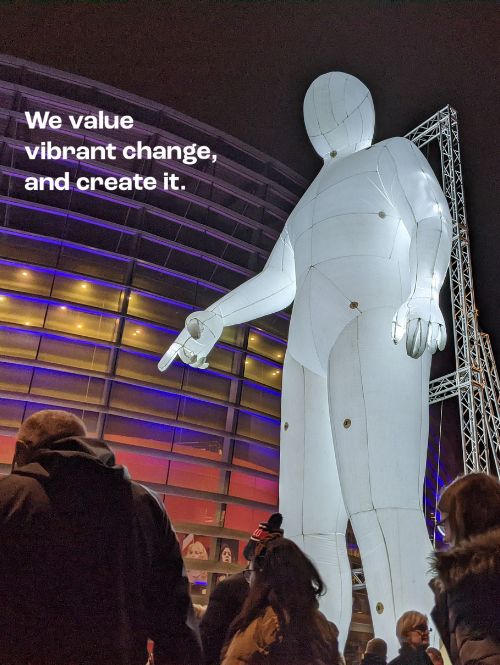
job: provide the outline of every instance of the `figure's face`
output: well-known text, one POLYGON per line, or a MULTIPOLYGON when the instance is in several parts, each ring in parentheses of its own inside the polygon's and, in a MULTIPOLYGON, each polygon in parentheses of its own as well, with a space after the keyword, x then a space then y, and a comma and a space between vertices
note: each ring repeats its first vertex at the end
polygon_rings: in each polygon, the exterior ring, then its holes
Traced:
POLYGON ((407 638, 407 642, 412 648, 416 649, 419 647, 427 648, 429 645, 429 636, 430 630, 427 622, 422 621, 422 622, 414 628, 408 632, 407 638))
POLYGON ((370 146, 373 138, 375 118, 372 99, 369 91, 363 83, 351 75, 340 72, 331 72, 318 77, 309 88, 304 99, 304 120, 307 133, 316 152, 324 159, 328 159, 347 155, 370 146))
POLYGON ((224 547, 221 552, 220 558, 221 562, 228 563, 232 563, 232 553, 230 548, 228 547, 224 547))
POLYGON ((197 541, 191 543, 188 548, 186 554, 187 558, 208 560, 208 555, 204 546, 201 542, 197 541))

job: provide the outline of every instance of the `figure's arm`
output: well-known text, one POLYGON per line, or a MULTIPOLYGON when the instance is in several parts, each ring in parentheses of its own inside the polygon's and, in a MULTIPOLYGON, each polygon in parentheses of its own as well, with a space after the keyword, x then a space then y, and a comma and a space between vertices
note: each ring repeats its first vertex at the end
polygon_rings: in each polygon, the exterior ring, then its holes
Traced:
POLYGON ((252 320, 281 310, 288 306, 294 299, 296 289, 294 255, 286 225, 262 271, 252 278, 221 298, 209 307, 207 311, 215 312, 222 318, 223 326, 234 325, 252 320))
POLYGON ((410 249, 410 268, 411 288, 407 299, 400 307, 393 320, 393 339, 397 344, 406 332, 407 354, 415 358, 421 356, 427 346, 433 354, 438 347, 441 351, 446 343, 446 330, 444 320, 439 307, 439 293, 446 274, 450 258, 452 235, 451 217, 445 197, 437 180, 430 166, 418 148, 407 139, 398 139, 389 144, 389 149, 396 161, 398 178, 403 190, 407 208, 406 213, 413 221, 410 249))
POLYGON ((221 298, 205 310, 191 313, 186 320, 186 327, 179 335, 157 365, 161 371, 165 371, 177 355, 185 362, 193 366, 203 368, 208 366, 204 360, 219 338, 225 326, 243 323, 280 310, 288 306, 294 300, 296 288, 294 257, 293 249, 286 225, 261 272, 221 298))

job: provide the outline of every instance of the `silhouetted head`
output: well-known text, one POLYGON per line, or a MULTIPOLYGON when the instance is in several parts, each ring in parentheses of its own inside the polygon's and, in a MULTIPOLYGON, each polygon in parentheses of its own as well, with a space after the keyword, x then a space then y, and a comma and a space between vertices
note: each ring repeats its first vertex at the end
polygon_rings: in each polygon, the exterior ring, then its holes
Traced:
POLYGON ((25 420, 18 431, 14 463, 20 466, 29 462, 34 451, 44 445, 54 441, 71 437, 84 437, 88 435, 84 422, 72 413, 60 410, 43 410, 35 413, 25 420))
POLYGON ((458 478, 442 491, 438 505, 438 509, 441 515, 441 523, 444 527, 445 541, 452 545, 456 545, 472 536, 482 533, 491 529, 500 528, 500 483, 497 478, 483 473, 472 473, 458 478))

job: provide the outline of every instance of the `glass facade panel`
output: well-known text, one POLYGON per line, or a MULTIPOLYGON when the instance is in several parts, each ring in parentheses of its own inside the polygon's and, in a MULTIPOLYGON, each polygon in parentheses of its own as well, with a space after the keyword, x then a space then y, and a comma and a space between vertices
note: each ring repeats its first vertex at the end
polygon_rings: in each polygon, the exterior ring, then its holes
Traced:
POLYGON ((236 354, 226 349, 215 346, 211 352, 208 360, 209 364, 213 369, 217 369, 225 372, 232 373, 234 367, 236 354))
MULTIPOLYGON (((245 531, 251 534, 259 523, 265 521, 269 518, 269 509, 251 508, 234 504, 227 504, 224 525, 225 527, 245 531)), ((243 549, 246 543, 242 542, 240 547, 243 549)))
POLYGON ((208 434, 183 428, 176 428, 174 443, 172 448, 173 452, 196 457, 221 461, 223 460, 223 437, 211 434, 208 434))
POLYGON ((110 406, 127 411, 153 415, 165 418, 170 418, 175 419, 177 415, 179 404, 179 396, 177 395, 156 391, 115 382, 113 385, 110 396, 110 406))
POLYGON ((180 402, 179 408, 178 419, 184 421, 193 423, 217 429, 225 429, 227 413, 227 409, 221 406, 183 397, 180 402))
POLYGON ((274 505, 278 504, 278 481, 253 476, 248 474, 232 471, 230 481, 229 490, 230 496, 236 496, 274 505))
POLYGON ((15 260, 17 259, 24 260, 29 257, 31 263, 46 266, 56 266, 59 249, 59 243, 48 242, 23 236, 19 234, 15 234, 0 231, 0 252, 2 257, 15 260))
POLYGON ((15 449, 16 436, 8 436, 0 435, 0 464, 4 464, 11 465, 14 455, 15 449))
POLYGON ((281 395, 278 391, 270 390, 258 385, 245 382, 242 387, 240 401, 241 405, 259 411, 278 417, 280 416, 280 409, 281 395))
POLYGON ((260 383, 281 390, 282 370, 281 366, 261 360, 253 356, 247 355, 245 360, 244 377, 260 383))
POLYGON ((111 316, 107 316, 99 313, 94 314, 66 306, 52 305, 48 307, 45 327, 56 331, 65 332, 75 335, 83 336, 106 341, 113 341, 115 340, 119 319, 111 316))
POLYGON ((158 372, 157 367, 158 359, 137 354, 121 350, 118 355, 117 364, 115 371, 117 375, 137 380, 166 386, 174 388, 181 388, 184 371, 184 366, 179 363, 174 364, 170 367, 168 372, 162 373, 158 372))
POLYGON ((72 247, 63 246, 61 249, 58 265, 61 269, 120 283, 124 281, 127 271, 129 265, 127 261, 115 258, 110 255, 105 255, 72 247))
POLYGON ((164 503, 168 513, 175 526, 176 522, 182 523, 187 522, 193 524, 200 524, 214 526, 222 526, 223 517, 220 505, 215 502, 204 500, 166 494, 164 498, 164 503))
POLYGON ((226 401, 229 400, 229 394, 231 383, 230 379, 219 376, 212 372, 204 370, 199 370, 187 368, 185 372, 184 380, 182 386, 183 390, 194 393, 204 395, 226 401))
POLYGON ((172 445, 172 439, 174 434, 175 428, 167 425, 160 424, 108 414, 106 417, 103 436, 106 440, 118 443, 156 449, 170 450, 172 445))
POLYGON ((0 390, 11 392, 17 392, 28 393, 33 373, 33 367, 18 365, 8 363, 0 362, 0 390))
POLYGON ((49 336, 42 336, 40 342, 39 350, 37 356, 39 360, 65 366, 76 367, 101 372, 107 372, 109 369, 111 349, 91 344, 77 342, 49 336))
POLYGON ((149 297, 135 292, 129 295, 128 304, 128 313, 129 315, 160 323, 163 325, 177 329, 182 329, 187 315, 192 311, 191 309, 155 298, 149 297))
POLYGON ((253 329, 251 329, 248 340, 248 350, 271 359, 278 363, 283 363, 286 347, 284 343, 269 337, 253 329))
POLYGON ((240 411, 238 417, 237 432, 239 435, 278 445, 279 443, 279 428, 280 430, 279 420, 256 415, 240 411))
POLYGON ((47 306, 45 303, 32 300, 28 298, 20 297, 15 297, 4 295, 0 295, 0 321, 19 324, 29 327, 43 327, 47 306))
POLYGON ((10 428, 17 432, 22 422, 25 408, 25 402, 21 401, 5 399, 0 399, 0 427, 5 428, 10 428))
POLYGON ((133 478, 139 481, 162 484, 166 484, 170 461, 160 452, 133 450, 128 450, 124 447, 111 444, 115 455, 116 463, 125 466, 133 478))
POLYGON ((218 493, 223 492, 224 472, 220 471, 213 467, 193 463, 172 461, 170 467, 168 478, 168 484, 174 486, 194 489, 209 492, 213 492, 218 493))
POLYGON ((170 333, 158 327, 154 327, 138 321, 126 320, 124 324, 122 339, 122 344, 136 348, 154 352, 162 355, 174 340, 176 336, 173 331, 170 333))
POLYGON ((0 263, 0 288, 27 293, 42 295, 49 295, 53 278, 53 274, 34 269, 30 267, 7 264, 0 263))
POLYGON ((122 289, 110 287, 83 279, 75 279, 58 275, 55 278, 52 293, 53 297, 70 302, 83 304, 99 308, 105 310, 118 311, 121 304, 123 293, 122 289))
POLYGON ((68 400, 83 402, 91 404, 98 404, 102 403, 104 384, 104 380, 62 372, 36 368, 34 372, 30 393, 40 395, 68 400))
MULTIPOLYGON (((0 355, 22 358, 35 358, 40 340, 40 335, 28 332, 5 329, 0 328, 0 355)), ((0 313, 1 311, 1 300, 2 296, 0 296, 0 313)))
POLYGON ((277 475, 279 471, 279 449, 260 445, 254 443, 250 444, 246 442, 236 440, 235 442, 232 462, 235 465, 243 466, 249 468, 253 468, 260 471, 269 472, 277 475))

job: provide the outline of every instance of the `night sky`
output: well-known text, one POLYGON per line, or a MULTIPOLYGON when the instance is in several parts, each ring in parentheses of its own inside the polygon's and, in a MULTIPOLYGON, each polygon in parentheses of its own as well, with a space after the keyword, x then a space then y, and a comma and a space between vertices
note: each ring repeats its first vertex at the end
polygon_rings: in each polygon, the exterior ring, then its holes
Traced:
POLYGON ((0 5, 0 51, 97 80, 165 104, 224 131, 260 149, 312 180, 321 165, 308 141, 302 122, 302 100, 309 83, 319 74, 337 69, 358 76, 373 93, 377 120, 375 141, 405 133, 448 103, 458 111, 463 166, 476 295, 482 329, 491 335, 497 362, 500 358, 500 316, 497 284, 499 276, 498 177, 494 155, 498 131, 499 5, 493 2, 185 2, 16 2, 0 5))

